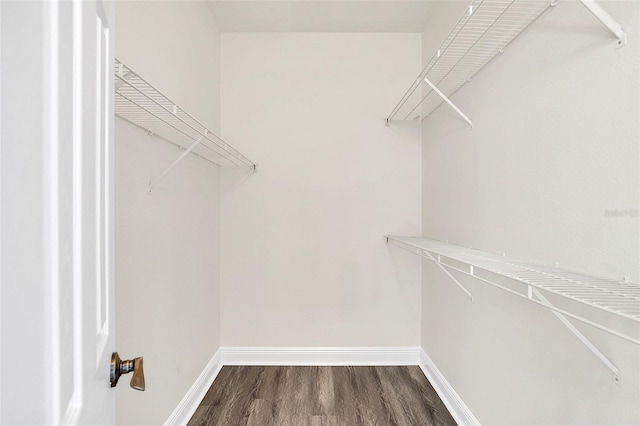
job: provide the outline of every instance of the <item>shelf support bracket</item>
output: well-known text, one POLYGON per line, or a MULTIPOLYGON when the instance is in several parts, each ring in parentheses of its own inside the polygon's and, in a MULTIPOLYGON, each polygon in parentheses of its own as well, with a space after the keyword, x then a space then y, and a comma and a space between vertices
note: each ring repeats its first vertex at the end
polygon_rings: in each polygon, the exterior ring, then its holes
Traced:
MULTIPOLYGON (((607 357, 594 346, 592 342, 579 331, 565 316, 558 312, 550 309, 550 310, 564 326, 568 328, 588 350, 594 354, 614 375, 614 380, 617 384, 622 385, 623 379, 621 372, 607 357)), ((541 292, 537 289, 530 287, 533 295, 544 305, 551 308, 554 307, 541 292)))
POLYGON ((195 149, 197 145, 201 143, 204 138, 204 135, 196 139, 194 143, 185 150, 177 159, 160 174, 157 178, 150 182, 149 187, 149 192, 151 192, 154 186, 156 186, 165 176, 167 174, 194 149, 195 149))
POLYGON ((456 111, 470 126, 473 130, 473 124, 472 120, 459 109, 451 100, 432 83, 429 79, 425 77, 424 80, 432 89, 436 93, 456 111))
POLYGON ((386 242, 387 244, 391 243, 393 245, 427 259, 435 263, 438 268, 445 274, 468 296, 471 301, 473 301, 473 295, 468 291, 466 287, 459 282, 446 268, 442 262, 439 255, 437 259, 429 252, 426 250, 416 248, 415 250, 405 247, 404 243, 397 241, 392 238, 389 238, 389 236, 385 236, 386 242))
POLYGON ((465 293, 466 293, 470 300, 473 301, 473 296, 466 287, 457 280, 445 267, 439 259, 435 259, 432 254, 425 250, 421 250, 421 256, 433 261, 440 270, 444 273, 465 293))
POLYGON ((618 48, 625 46, 627 41, 625 32, 620 24, 594 0, 579 0, 587 9, 611 31, 618 40, 618 48))

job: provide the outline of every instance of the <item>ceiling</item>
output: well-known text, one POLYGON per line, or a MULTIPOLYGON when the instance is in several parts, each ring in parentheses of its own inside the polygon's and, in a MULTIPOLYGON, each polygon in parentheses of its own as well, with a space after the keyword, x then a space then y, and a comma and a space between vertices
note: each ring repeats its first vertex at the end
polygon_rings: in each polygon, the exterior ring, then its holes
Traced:
POLYGON ((208 2, 220 31, 225 32, 387 32, 416 33, 424 30, 432 0, 301 0, 209 0, 208 2))

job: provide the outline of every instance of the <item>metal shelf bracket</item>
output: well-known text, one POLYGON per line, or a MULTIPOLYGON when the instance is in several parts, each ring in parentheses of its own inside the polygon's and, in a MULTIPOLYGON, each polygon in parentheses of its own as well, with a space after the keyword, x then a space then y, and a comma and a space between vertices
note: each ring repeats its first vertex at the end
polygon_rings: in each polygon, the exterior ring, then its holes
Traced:
MULTIPOLYGON (((472 126, 471 120, 460 111, 448 98, 472 79, 475 74, 505 50, 508 45, 547 11, 558 4, 558 0, 540 0, 489 2, 482 0, 470 0, 470 4, 464 11, 443 42, 426 64, 416 79, 412 81, 409 87, 388 116, 386 124, 393 120, 413 120, 418 110, 420 119, 424 120, 445 101, 472 126), (432 89, 424 94, 420 93, 422 81, 426 82, 432 89)), ((579 0, 617 39, 617 48, 625 46, 627 41, 626 33, 620 24, 594 0, 579 0)))
POLYGON ((432 89, 436 93, 446 102, 470 125, 471 129, 473 129, 473 124, 472 120, 459 109, 451 100, 432 83, 429 79, 425 77, 424 80, 432 89))
MULTIPOLYGON (((603 363, 613 374, 615 383, 622 385, 623 383, 623 378, 619 369, 601 352, 597 348, 590 340, 586 337, 563 315, 555 310, 550 310, 556 317, 570 332, 574 334, 579 341, 603 363)), ((530 298, 535 297, 544 305, 550 308, 555 308, 540 291, 528 285, 528 294, 530 298)))
MULTIPOLYGON (((462 284, 447 270, 445 266, 441 261, 440 256, 438 256, 438 259, 434 258, 432 254, 425 250, 422 250, 422 253, 419 253, 419 255, 430 260, 434 262, 439 269, 444 273, 468 296, 471 301, 473 301, 473 296, 471 292, 462 284)), ((473 268, 471 265, 470 274, 473 275, 473 268)))
POLYGON ((169 166, 155 179, 150 182, 149 187, 149 193, 151 193, 154 186, 155 186, 174 168, 199 144, 200 144, 208 132, 205 129, 205 136, 201 136, 192 144, 169 166))
MULTIPOLYGON (((473 301, 473 297, 472 293, 451 274, 446 268, 447 265, 442 263, 441 259, 438 254, 436 259, 428 250, 415 249, 415 254, 421 257, 425 258, 434 262, 439 269, 445 274, 467 295, 471 301, 473 301)), ((404 246, 395 244, 395 245, 408 251, 414 252, 413 250, 409 250, 404 246)), ((471 266, 469 274, 473 276, 473 266, 471 266)), ((386 236, 386 241, 388 244, 390 240, 388 236, 386 236)))
POLYGON ((618 22, 612 18, 610 14, 603 9, 595 0, 579 0, 589 11, 609 29, 618 40, 617 47, 618 49, 626 45, 627 41, 626 33, 618 22))
POLYGON ((218 166, 245 166, 250 168, 253 172, 257 171, 257 165, 251 161, 223 139, 145 80, 138 74, 119 60, 115 59, 114 75, 115 79, 114 108, 116 116, 125 121, 166 142, 178 147, 184 152, 166 169, 156 178, 150 182, 148 188, 150 192, 187 154, 191 154, 218 166))
MULTIPOLYGON (((453 279, 449 271, 456 271, 545 308, 553 313, 560 322, 594 355, 612 372, 615 384, 623 385, 623 377, 619 369, 583 334, 569 320, 580 322, 639 346, 640 342, 635 335, 629 335, 577 313, 554 306, 543 293, 552 294, 570 301, 591 307, 618 317, 640 323, 640 286, 629 282, 625 279, 619 281, 585 275, 580 273, 561 269, 556 265, 552 267, 492 254, 424 238, 387 235, 385 239, 388 243, 433 261, 453 279), (503 277, 525 285, 524 291, 500 284, 490 277, 484 276, 484 272, 503 277), (461 267, 442 260, 448 259, 461 264, 461 267)), ((460 283, 454 279, 457 284, 462 287, 460 283)))

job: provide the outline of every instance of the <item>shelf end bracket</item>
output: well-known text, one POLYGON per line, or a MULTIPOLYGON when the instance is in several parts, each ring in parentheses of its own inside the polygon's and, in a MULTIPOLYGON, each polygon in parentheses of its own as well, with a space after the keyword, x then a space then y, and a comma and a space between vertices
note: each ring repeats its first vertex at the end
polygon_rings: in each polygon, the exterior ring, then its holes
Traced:
MULTIPOLYGON (((563 315, 555 310, 550 310, 578 339, 587 349, 591 352, 613 373, 615 382, 619 385, 623 385, 623 378, 619 369, 589 340, 563 315)), ((544 305, 548 307, 554 307, 538 289, 533 288, 532 291, 533 295, 544 305)))
POLYGON ((435 263, 437 267, 451 279, 469 298, 473 302, 473 296, 471 292, 452 275, 445 267, 442 263, 440 259, 434 258, 432 254, 426 250, 422 250, 422 255, 435 263))
POLYGON ((448 266, 442 262, 439 255, 437 259, 427 250, 412 246, 402 241, 396 240, 392 235, 385 235, 386 243, 390 243, 398 247, 434 262, 438 268, 454 282, 468 297, 473 302, 473 296, 469 290, 453 276, 445 266, 448 266), (411 249, 407 248, 411 246, 411 249))
POLYGON ((617 48, 620 48, 626 45, 627 41, 626 33, 618 22, 612 18, 610 14, 603 9, 595 0, 580 0, 581 3, 599 20, 611 31, 618 40, 617 48))
POLYGON ((149 192, 151 192, 154 186, 156 186, 164 177, 167 174, 181 161, 183 160, 185 156, 189 154, 195 147, 203 141, 204 134, 197 139, 169 166, 160 174, 157 178, 150 182, 149 187, 149 192))
POLYGON ((432 89, 436 93, 460 115, 470 126, 473 130, 473 124, 472 120, 459 109, 451 100, 432 83, 429 79, 425 77, 424 80, 432 89))

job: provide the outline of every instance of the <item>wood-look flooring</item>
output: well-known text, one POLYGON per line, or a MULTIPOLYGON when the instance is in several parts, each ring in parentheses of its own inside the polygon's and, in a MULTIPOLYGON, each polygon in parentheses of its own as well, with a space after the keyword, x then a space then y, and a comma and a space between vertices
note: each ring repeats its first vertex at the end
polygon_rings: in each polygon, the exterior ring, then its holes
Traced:
POLYGON ((390 426, 455 425, 455 422, 418 366, 348 366, 342 367, 320 366, 307 367, 299 366, 225 366, 221 370, 188 425, 307 426, 390 426))

